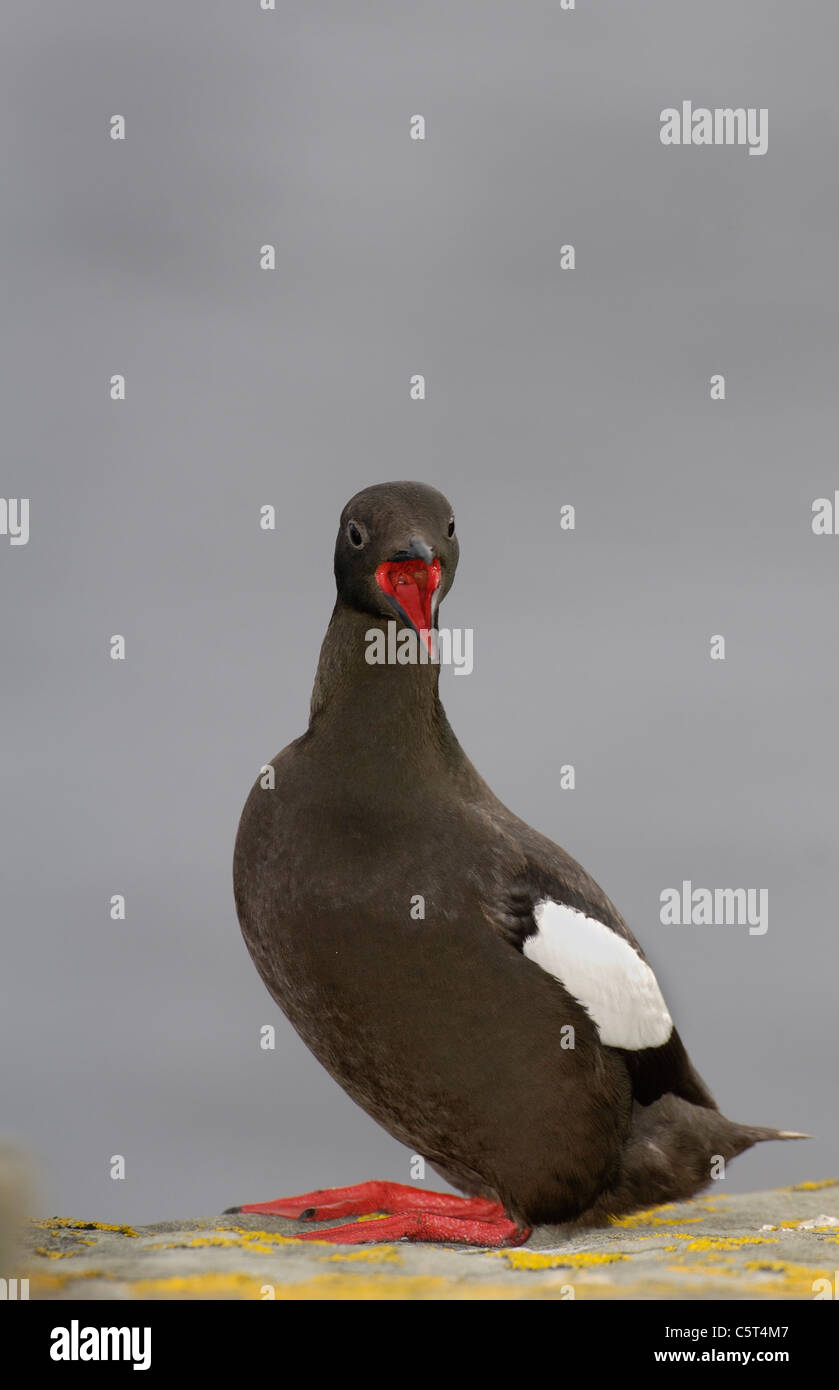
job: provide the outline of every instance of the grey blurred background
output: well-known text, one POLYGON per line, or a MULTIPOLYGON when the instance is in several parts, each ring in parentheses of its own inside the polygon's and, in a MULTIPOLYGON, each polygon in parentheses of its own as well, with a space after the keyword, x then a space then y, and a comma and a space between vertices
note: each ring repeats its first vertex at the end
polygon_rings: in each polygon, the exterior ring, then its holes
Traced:
POLYGON ((262 13, 257 1, 6 0, 2 22, 4 496, 31 497, 30 544, 0 543, 2 597, 2 1135, 39 1158, 43 1211, 122 1222, 212 1213, 230 1204, 377 1176, 409 1181, 409 1155, 350 1102, 309 1055, 265 993, 238 934, 229 869, 238 815, 259 766, 304 729, 317 652, 333 601, 331 554, 339 509, 358 487, 390 478, 419 478, 445 490, 457 512, 463 559, 442 621, 476 630, 476 671, 467 679, 441 676, 447 711, 470 757, 511 808, 576 854, 617 903, 648 952, 694 1060, 731 1117, 812 1131, 812 1144, 763 1146, 729 1168, 727 1191, 839 1174, 836 1063, 837 698, 836 593, 839 539, 811 535, 811 502, 837 488, 836 60, 839 12, 831 0, 580 1, 573 14, 537 0, 294 0, 262 13), (660 146, 659 112, 681 103, 769 107, 769 153, 660 146), (697 886, 769 888, 769 931, 659 924, 659 892, 686 877, 697 886), (258 270, 259 246, 277 244, 278 270, 258 270), (109 401, 109 376, 127 375, 126 403, 109 401), (727 375, 726 403, 709 401, 709 376, 727 375), (577 531, 558 532, 558 508, 576 505, 577 531), (425 372, 429 399, 410 402, 408 380, 425 372), (561 764, 576 765, 577 790, 557 791, 561 764), (259 506, 278 507, 277 531, 259 530, 259 506), (110 634, 126 635, 127 661, 109 660, 110 634), (262 1024, 278 1024, 276 1051, 259 1050, 262 1024), (427 117, 426 143, 407 138, 413 113, 427 117), (560 272, 559 246, 574 243, 578 269, 560 272), (113 893, 126 894, 127 921, 109 920, 113 893), (708 659, 714 633, 727 637, 726 663, 708 659), (127 118, 124 144, 107 135, 113 113, 127 118), (126 1156, 126 1181, 110 1180, 110 1155, 126 1156))

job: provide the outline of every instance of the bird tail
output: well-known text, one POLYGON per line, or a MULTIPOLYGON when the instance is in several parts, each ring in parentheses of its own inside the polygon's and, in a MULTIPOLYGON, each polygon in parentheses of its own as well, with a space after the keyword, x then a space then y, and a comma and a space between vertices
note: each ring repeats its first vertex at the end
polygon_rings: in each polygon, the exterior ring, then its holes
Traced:
POLYGON ((740 1152, 756 1143, 768 1140, 788 1140, 811 1139, 812 1135, 802 1132, 775 1129, 770 1127, 734 1125, 734 1128, 740 1131, 742 1135, 747 1136, 747 1140, 740 1152))
POLYGON ((770 1140, 806 1139, 812 1136, 793 1131, 740 1124, 729 1120, 717 1110, 693 1104, 669 1092, 651 1105, 634 1104, 631 1131, 624 1149, 620 1171, 615 1180, 581 1221, 585 1225, 602 1224, 604 1220, 667 1202, 688 1200, 723 1175, 725 1164, 757 1143, 770 1140))

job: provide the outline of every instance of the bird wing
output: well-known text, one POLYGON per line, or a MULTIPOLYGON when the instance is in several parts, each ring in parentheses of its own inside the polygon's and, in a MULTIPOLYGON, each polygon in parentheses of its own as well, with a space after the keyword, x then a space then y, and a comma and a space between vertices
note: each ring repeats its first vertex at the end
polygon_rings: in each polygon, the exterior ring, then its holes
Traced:
POLYGON ((653 970, 623 919, 602 891, 570 857, 551 844, 550 849, 561 858, 555 867, 529 865, 506 885, 502 904, 487 914, 513 947, 551 976, 584 1007, 594 1023, 602 1044, 621 1051, 631 1076, 635 1098, 645 1106, 669 1091, 710 1109, 716 1104, 689 1060, 653 970))

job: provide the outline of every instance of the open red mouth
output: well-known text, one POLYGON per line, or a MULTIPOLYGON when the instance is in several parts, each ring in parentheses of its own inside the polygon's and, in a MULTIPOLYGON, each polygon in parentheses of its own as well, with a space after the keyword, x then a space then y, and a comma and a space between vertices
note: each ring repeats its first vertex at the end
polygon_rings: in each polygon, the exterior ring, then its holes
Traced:
MULTIPOLYGON (((418 633, 429 634, 432 626, 431 616, 432 596, 440 584, 441 570, 440 561, 436 558, 429 564, 418 558, 396 561, 386 561, 379 565, 376 571, 376 579, 381 589, 399 608, 418 633)), ((427 635, 423 639, 431 651, 431 637, 427 635)))

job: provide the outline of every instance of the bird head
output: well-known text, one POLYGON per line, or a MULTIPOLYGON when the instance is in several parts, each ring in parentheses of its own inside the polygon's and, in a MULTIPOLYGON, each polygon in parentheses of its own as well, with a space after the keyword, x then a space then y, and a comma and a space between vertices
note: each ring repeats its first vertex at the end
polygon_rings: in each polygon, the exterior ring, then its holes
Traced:
POLYGON ((421 634, 435 628, 438 605, 452 585, 459 554, 452 506, 442 494, 430 486, 415 482, 393 482, 373 485, 354 495, 342 512, 335 550, 335 576, 340 599, 350 608, 382 618, 391 618, 421 634))

